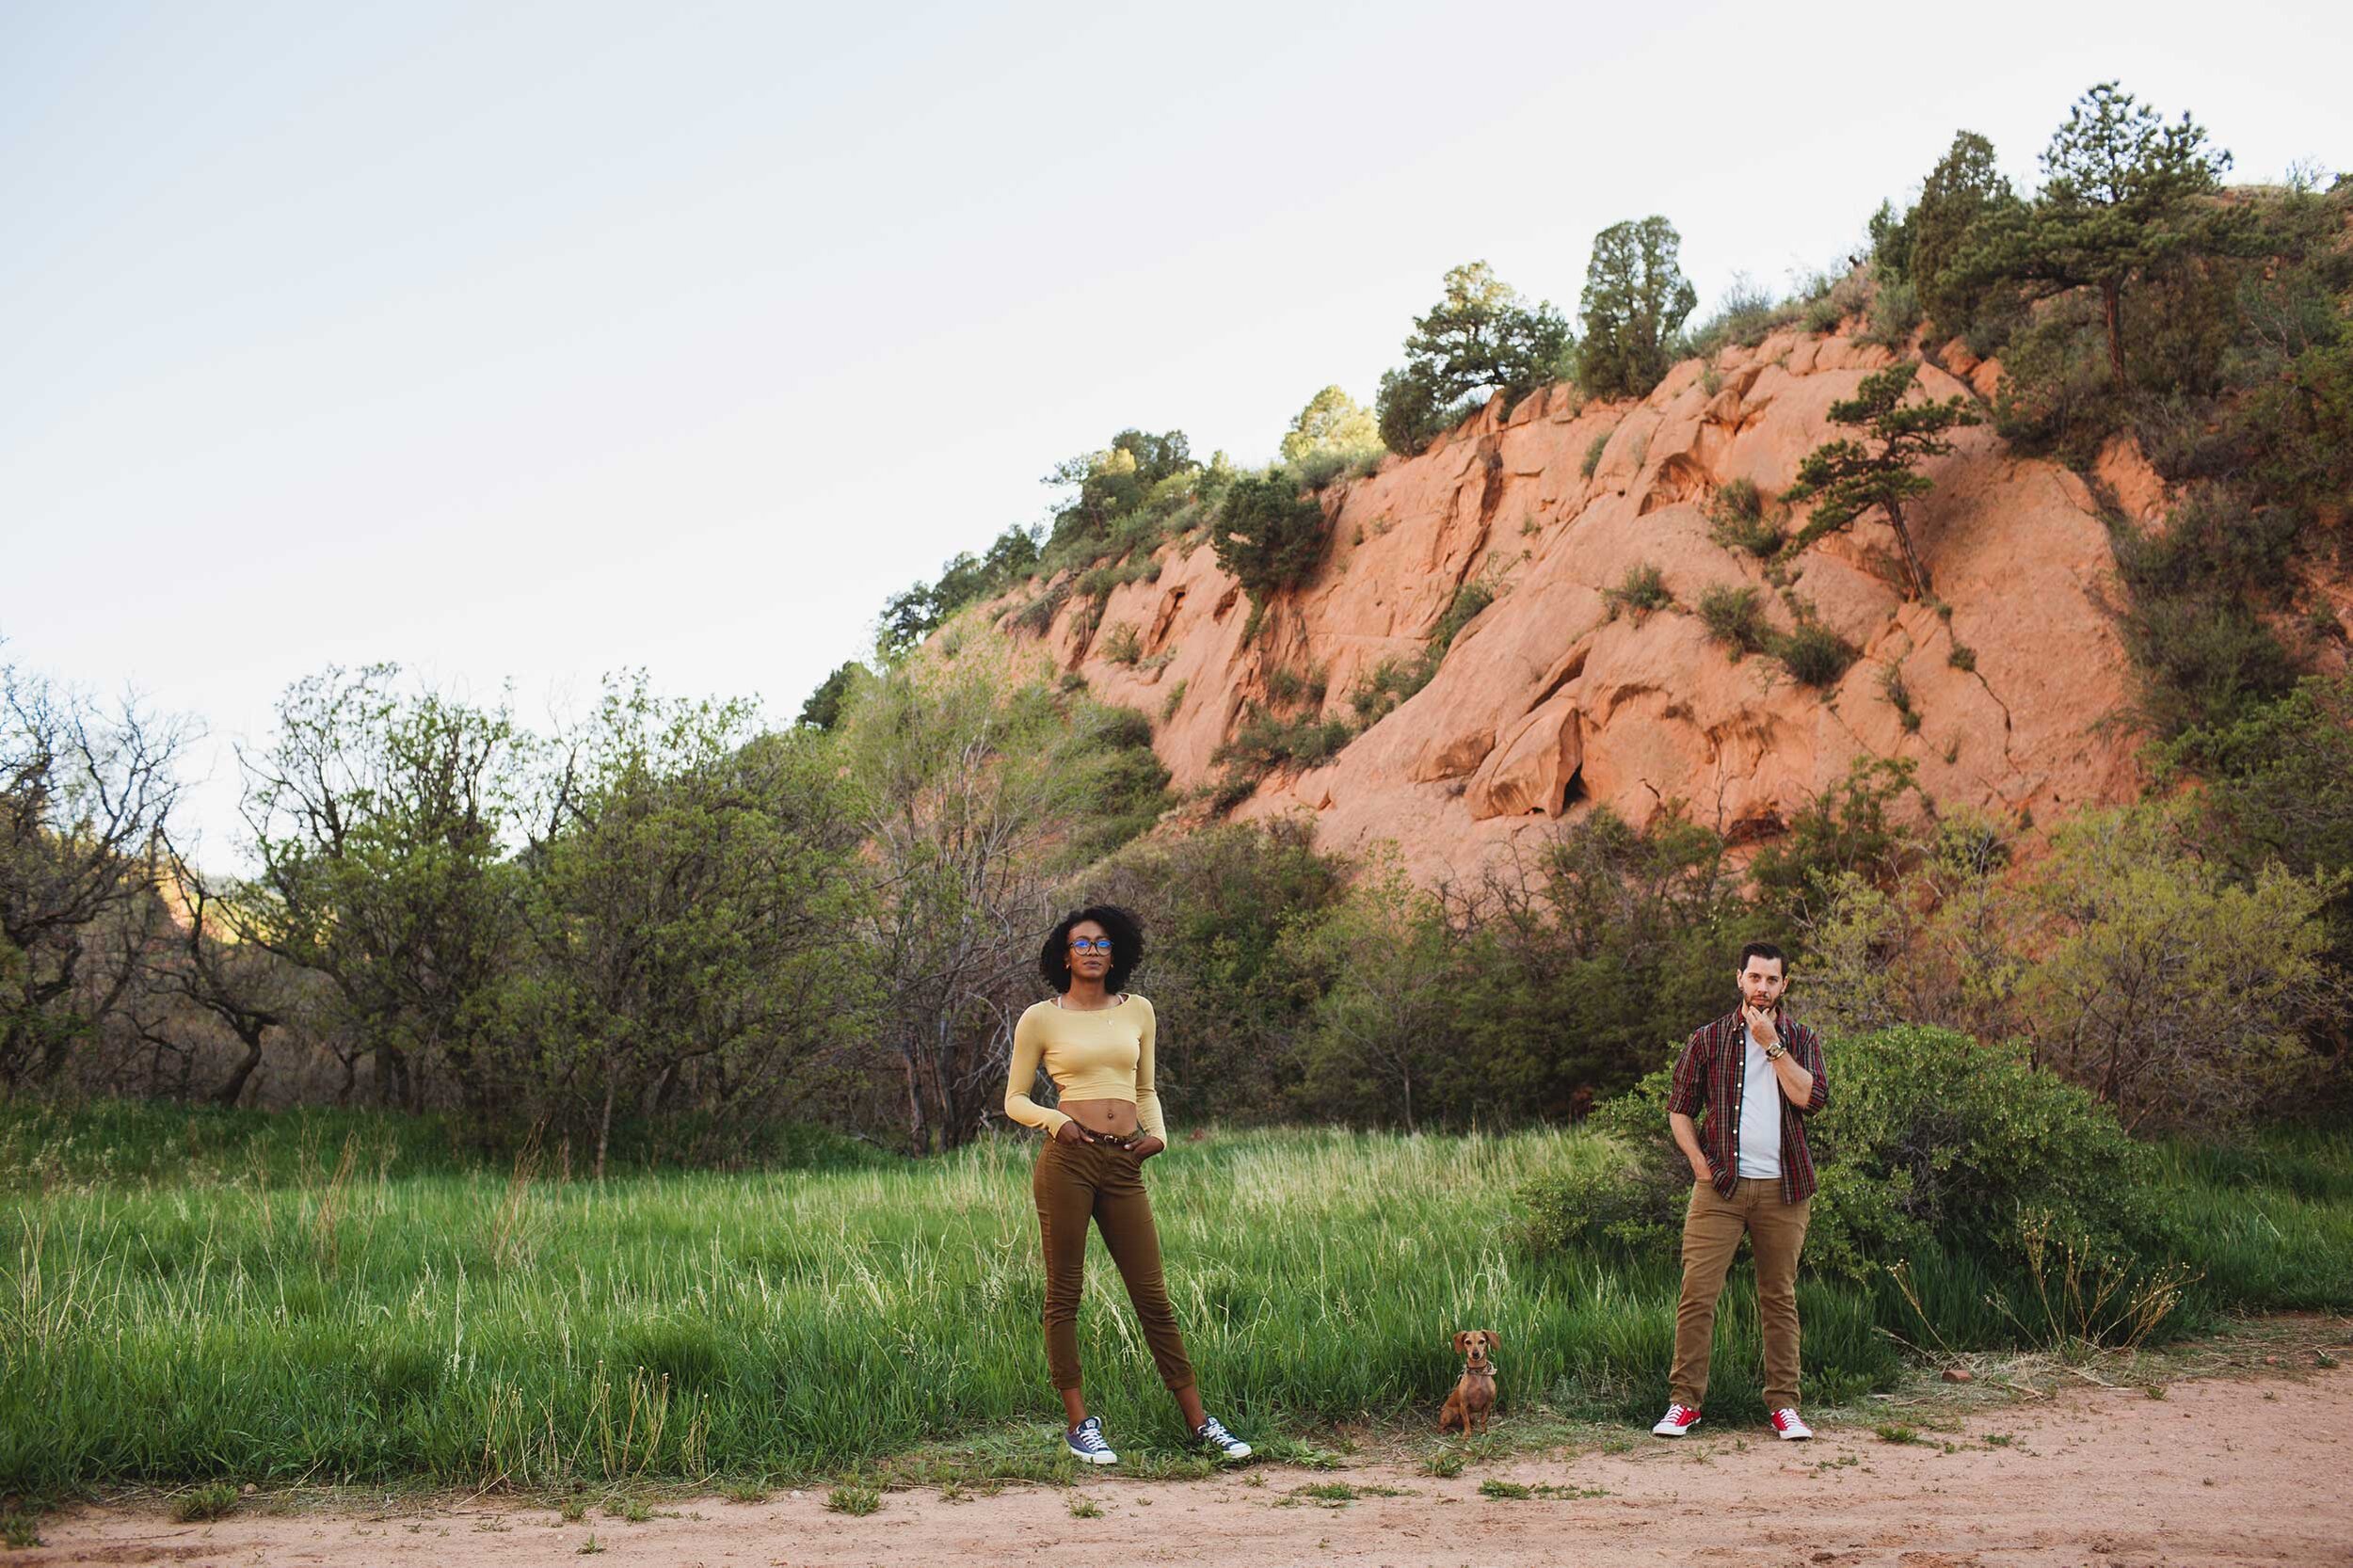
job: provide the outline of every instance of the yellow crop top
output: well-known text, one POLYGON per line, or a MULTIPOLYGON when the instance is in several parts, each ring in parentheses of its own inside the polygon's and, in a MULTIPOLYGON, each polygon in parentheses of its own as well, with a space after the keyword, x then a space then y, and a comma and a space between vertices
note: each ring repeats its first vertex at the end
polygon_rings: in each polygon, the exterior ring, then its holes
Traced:
POLYGON ((1149 1000, 1129 992, 1124 1001, 1109 1008, 1082 1011, 1065 1010, 1049 999, 1030 1006, 1016 1022, 1004 1108, 1010 1119, 1052 1134, 1070 1117, 1060 1111, 1036 1104, 1028 1094, 1042 1064, 1064 1099, 1127 1099, 1137 1105, 1139 1128, 1166 1143, 1166 1131, 1154 1082, 1155 1015, 1149 1000))

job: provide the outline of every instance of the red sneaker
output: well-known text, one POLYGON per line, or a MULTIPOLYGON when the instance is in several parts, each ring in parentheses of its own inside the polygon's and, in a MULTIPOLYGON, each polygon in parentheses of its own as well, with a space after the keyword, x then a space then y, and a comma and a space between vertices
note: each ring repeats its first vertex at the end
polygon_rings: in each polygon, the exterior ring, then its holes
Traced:
POLYGON ((1771 1412, 1771 1423, 1781 1438, 1785 1440, 1805 1440, 1814 1437, 1812 1430, 1802 1421, 1794 1408, 1783 1408, 1771 1412))
POLYGON ((1701 1420, 1700 1409, 1686 1406, 1678 1402, 1671 1402, 1663 1418, 1651 1429, 1656 1436, 1677 1438, 1685 1435, 1689 1429, 1701 1420))

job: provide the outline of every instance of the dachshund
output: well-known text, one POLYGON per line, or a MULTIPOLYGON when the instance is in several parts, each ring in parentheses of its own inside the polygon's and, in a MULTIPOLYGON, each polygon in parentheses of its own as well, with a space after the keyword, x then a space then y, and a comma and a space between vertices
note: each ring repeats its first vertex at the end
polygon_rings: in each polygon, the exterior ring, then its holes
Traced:
POLYGON ((1452 1348, 1465 1360, 1463 1373, 1442 1408, 1437 1430, 1442 1432, 1459 1429, 1465 1436, 1485 1432, 1496 1398, 1495 1369, 1491 1353, 1500 1344, 1497 1336, 1490 1330, 1457 1332, 1452 1337, 1452 1348))

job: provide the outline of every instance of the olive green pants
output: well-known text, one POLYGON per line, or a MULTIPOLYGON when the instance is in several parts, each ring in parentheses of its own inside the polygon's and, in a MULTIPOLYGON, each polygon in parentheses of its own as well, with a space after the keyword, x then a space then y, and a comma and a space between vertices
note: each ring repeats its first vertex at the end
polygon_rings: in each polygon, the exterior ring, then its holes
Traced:
POLYGON ((1765 1364, 1765 1399, 1769 1410, 1797 1406, 1800 1370, 1800 1327, 1795 1290, 1797 1266, 1809 1219, 1810 1198, 1793 1205, 1784 1202, 1779 1178, 1738 1179, 1732 1198, 1724 1198, 1709 1181, 1695 1182, 1685 1222, 1682 1249, 1683 1272, 1669 1398, 1692 1409, 1702 1408, 1708 1383, 1713 1328, 1719 1298, 1743 1234, 1749 1238, 1755 1267, 1757 1298, 1765 1364))
POLYGON ((1033 1167, 1032 1187, 1047 1269, 1043 1315, 1050 1374, 1059 1390, 1080 1387, 1076 1325, 1083 1284, 1088 1225, 1092 1219, 1121 1274, 1160 1375, 1172 1392, 1193 1385, 1195 1381, 1164 1286, 1160 1247, 1138 1157, 1118 1146, 1090 1143, 1071 1144, 1048 1137, 1033 1167))

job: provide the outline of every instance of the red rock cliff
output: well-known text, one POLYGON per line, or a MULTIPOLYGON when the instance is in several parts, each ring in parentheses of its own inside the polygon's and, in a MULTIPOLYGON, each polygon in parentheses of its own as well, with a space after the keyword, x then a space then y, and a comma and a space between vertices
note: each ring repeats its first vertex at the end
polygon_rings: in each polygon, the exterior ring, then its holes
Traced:
MULTIPOLYGON (((1465 580, 1484 572, 1497 594, 1460 635, 1429 684, 1312 772, 1270 777, 1236 815, 1312 809, 1322 847, 1350 853, 1392 839, 1417 878, 1471 871, 1515 836, 1605 804, 1639 825, 1673 799, 1741 841, 1769 837, 1862 757, 1910 758, 1931 796, 2040 823, 2137 794, 2125 656, 2106 606, 2118 601, 2108 536, 2084 481, 2054 463, 2013 456, 1988 426, 1958 431, 1958 451, 1925 469, 1936 486, 1908 515, 1944 608, 1903 600, 1891 533, 1876 515, 1794 561, 1788 588, 1863 654, 1831 692, 1801 686, 1770 657, 1735 659, 1692 612, 1710 586, 1755 584, 1777 627, 1791 619, 1756 560, 1712 540, 1705 504, 1727 481, 1748 479, 1771 501, 1790 487, 1802 456, 1836 434, 1826 410, 1894 356, 1846 337, 1780 332, 1757 346, 1680 365, 1641 403, 1579 404, 1566 386, 1525 399, 1505 420, 1497 405, 1426 453, 1326 492, 1333 544, 1314 579, 1273 606, 1254 647, 1242 644, 1250 605, 1205 541, 1165 548, 1159 579, 1114 589, 1099 624, 1135 626, 1148 669, 1111 663, 1066 605, 1041 644, 1061 668, 1082 670, 1096 696, 1152 713, 1158 749, 1181 791, 1213 776, 1212 758, 1273 668, 1326 670, 1325 712, 1346 717, 1350 689, 1384 658, 1416 658, 1465 580), (1604 593, 1643 565, 1659 568, 1674 606, 1614 614, 1604 593), (1886 692, 1896 671, 1920 721, 1911 729, 1886 692), (1590 478, 1582 471, 1595 437, 1607 440, 1590 478)), ((2102 465, 2129 507, 2155 480, 2129 451, 2102 465)), ((1980 390, 1925 365, 1920 392, 1936 398, 1980 390)), ((1016 652, 1034 659, 1040 641, 1016 638, 1016 652)))

